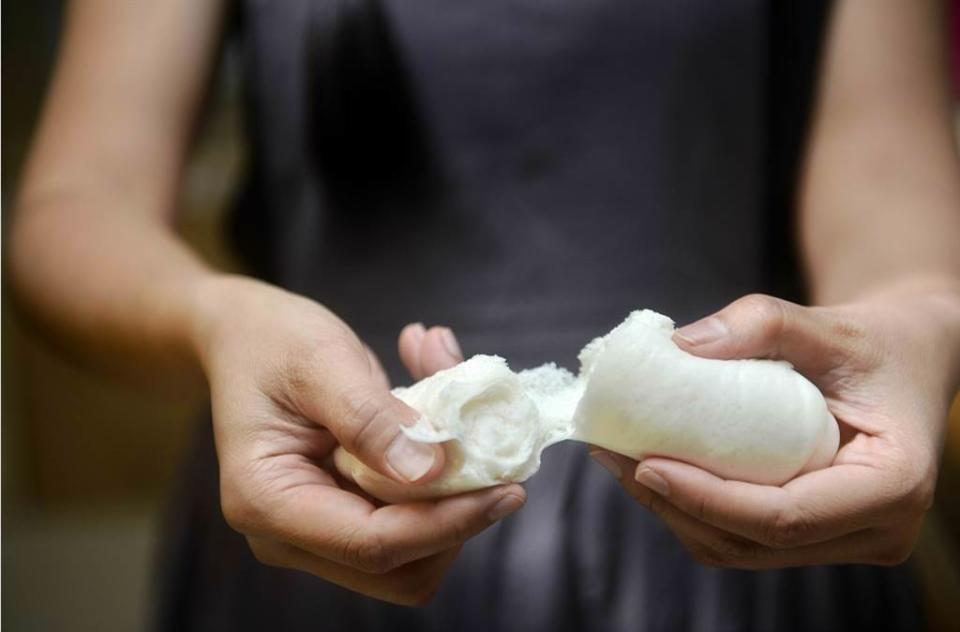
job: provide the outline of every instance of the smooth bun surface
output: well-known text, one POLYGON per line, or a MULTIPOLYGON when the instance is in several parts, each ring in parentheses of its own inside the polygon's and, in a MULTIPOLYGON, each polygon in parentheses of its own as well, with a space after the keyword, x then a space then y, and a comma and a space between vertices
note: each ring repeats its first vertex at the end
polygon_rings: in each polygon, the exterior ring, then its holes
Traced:
POLYGON ((767 360, 720 360, 700 358, 685 352, 672 341, 674 321, 650 310, 636 311, 609 334, 588 344, 581 353, 581 378, 587 386, 574 416, 575 437, 639 460, 649 456, 665 456, 692 463, 722 477, 763 484, 783 484, 802 471, 822 468, 830 464, 840 441, 838 427, 818 389, 786 362, 767 360))

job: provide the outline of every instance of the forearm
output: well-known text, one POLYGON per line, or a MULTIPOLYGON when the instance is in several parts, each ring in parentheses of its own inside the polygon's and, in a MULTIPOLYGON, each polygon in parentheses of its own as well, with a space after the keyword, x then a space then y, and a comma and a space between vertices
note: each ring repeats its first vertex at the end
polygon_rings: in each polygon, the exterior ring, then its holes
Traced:
POLYGON ((823 82, 801 186, 799 205, 800 233, 813 301, 823 304, 843 302, 896 285, 917 284, 960 293, 960 168, 953 136, 951 108, 946 75, 945 36, 939 24, 937 2, 899 3, 875 3, 847 0, 838 4, 825 58, 823 82))
POLYGON ((110 0, 77 0, 69 5, 57 66, 19 189, 7 255, 8 270, 18 304, 28 315, 28 321, 64 350, 121 375, 155 381, 163 371, 178 376, 198 376, 191 329, 196 315, 198 284, 212 273, 168 228, 175 213, 183 166, 189 151, 198 112, 216 55, 226 3, 221 0, 175 0, 159 3, 117 3, 110 0))
POLYGON ((18 303, 47 338, 72 355, 123 376, 155 380, 158 371, 190 380, 198 375, 193 333, 201 282, 213 274, 161 221, 121 207, 125 202, 105 194, 66 190, 58 192, 27 194, 20 201, 10 243, 11 278, 18 303))
MULTIPOLYGON (((861 148, 869 143, 858 143, 852 131, 837 138, 820 141, 814 151, 803 209, 806 267, 814 302, 824 304, 847 301, 881 286, 911 278, 945 286, 960 284, 960 194, 952 180, 959 172, 947 173, 947 165, 960 170, 956 161, 947 155, 936 157, 882 156, 863 157, 861 148), (886 164, 869 164, 880 160, 886 164)), ((902 145, 903 154, 913 153, 902 145)))
POLYGON ((960 385, 960 195, 955 180, 960 170, 952 150, 930 141, 925 145, 906 138, 886 149, 872 137, 860 136, 861 130, 845 130, 818 141, 813 148, 802 215, 808 278, 814 304, 825 305, 871 301, 878 310, 893 306, 902 317, 901 330, 890 334, 917 339, 917 345, 929 345, 929 361, 939 367, 939 374, 944 377, 943 394, 948 401, 960 385))
POLYGON ((884 147, 866 130, 846 130, 817 141, 812 150, 801 214, 807 273, 813 301, 820 304, 844 302, 891 284, 900 284, 910 280, 960 292, 960 188, 956 181, 960 166, 950 149, 931 142, 926 148, 909 139, 888 139, 889 145, 884 147))

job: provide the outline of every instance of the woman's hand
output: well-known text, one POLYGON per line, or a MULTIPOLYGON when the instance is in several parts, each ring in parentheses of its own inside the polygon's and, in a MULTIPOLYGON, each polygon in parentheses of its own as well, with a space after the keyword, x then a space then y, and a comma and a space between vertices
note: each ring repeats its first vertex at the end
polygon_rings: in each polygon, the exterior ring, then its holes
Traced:
POLYGON ((677 331, 675 342, 691 353, 708 358, 775 358, 787 360, 820 388, 841 427, 841 447, 831 467, 800 476, 779 488, 722 479, 694 466, 669 459, 651 457, 637 463, 619 455, 599 450, 592 454, 619 478, 627 491, 665 521, 696 559, 706 565, 754 569, 838 563, 900 564, 911 554, 925 512, 931 507, 949 401, 955 392, 960 362, 960 293, 955 291, 902 288, 852 304, 833 307, 804 307, 762 295, 744 297, 713 315, 677 331))
MULTIPOLYGON (((397 603, 416 604, 429 600, 464 541, 520 507, 525 499, 523 488, 513 484, 437 501, 381 506, 337 475, 329 463, 333 450, 340 444, 374 470, 401 484, 414 485, 433 479, 443 468, 445 454, 440 446, 411 442, 399 429, 399 424, 413 424, 417 413, 389 394, 389 384, 375 357, 342 321, 318 304, 264 284, 240 278, 218 277, 204 286, 195 337, 211 389, 216 444, 219 459, 222 508, 229 525, 245 535, 256 557, 266 564, 303 570, 358 592, 397 603)), ((462 360, 449 330, 411 325, 405 332, 406 356, 421 377, 462 360)))

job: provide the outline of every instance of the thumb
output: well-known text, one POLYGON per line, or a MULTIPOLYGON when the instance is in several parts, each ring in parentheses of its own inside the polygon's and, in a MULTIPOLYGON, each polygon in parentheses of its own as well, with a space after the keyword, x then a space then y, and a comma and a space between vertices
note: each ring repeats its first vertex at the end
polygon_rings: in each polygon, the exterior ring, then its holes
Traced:
POLYGON ((674 334, 673 340, 681 348, 697 356, 720 359, 767 358, 788 360, 801 372, 817 373, 838 360, 838 340, 830 320, 812 309, 766 295, 754 294, 738 299, 718 312, 679 329, 674 334))
POLYGON ((442 445, 417 442, 407 437, 401 430, 401 426, 412 426, 421 415, 393 396, 372 368, 366 355, 347 349, 328 356, 314 379, 306 380, 299 406, 308 417, 326 427, 343 447, 370 468, 397 481, 405 483, 422 483, 434 478, 443 470, 445 455, 442 445))

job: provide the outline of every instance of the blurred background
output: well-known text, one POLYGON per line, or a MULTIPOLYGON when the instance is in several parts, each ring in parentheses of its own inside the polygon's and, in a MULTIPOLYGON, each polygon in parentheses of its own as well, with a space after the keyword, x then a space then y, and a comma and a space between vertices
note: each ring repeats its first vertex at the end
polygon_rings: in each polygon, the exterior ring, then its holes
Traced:
MULTIPOLYGON (((2 318, 2 583, 2 625, 7 630, 40 631, 141 630, 147 611, 157 527, 187 442, 207 402, 187 396, 179 399, 133 391, 67 363, 36 340, 11 311, 8 292, 4 288, 2 318)), ((8 222, 11 202, 56 54, 63 1, 4 2, 2 27, 3 81, 2 199, 4 228, 8 222)), ((209 111, 188 167, 182 197, 179 231, 208 259, 224 268, 235 268, 219 231, 245 156, 241 141, 236 67, 226 57, 211 98, 209 111)))
MULTIPOLYGON (((122 387, 66 363, 39 344, 17 319, 4 290, 2 320, 2 624, 16 631, 62 630, 107 632, 142 628, 148 608, 156 528, 185 446, 206 402, 190 398, 154 397, 122 387)), ((181 233, 207 258, 224 268, 236 267, 219 230, 244 161, 237 70, 229 55, 224 58, 205 123, 189 166, 182 199, 181 233)), ((2 197, 4 226, 55 54, 61 14, 61 2, 8 2, 3 6, 2 49, 4 59, 2 125, 2 197)), ((913 563, 920 569, 935 629, 956 629, 960 613, 960 405, 954 406, 936 506, 929 518, 913 563)), ((955 75, 960 98, 960 46, 955 46, 955 75)), ((960 142, 960 110, 958 106, 957 131, 960 142)), ((954 27, 960 33, 959 12, 954 27)))

